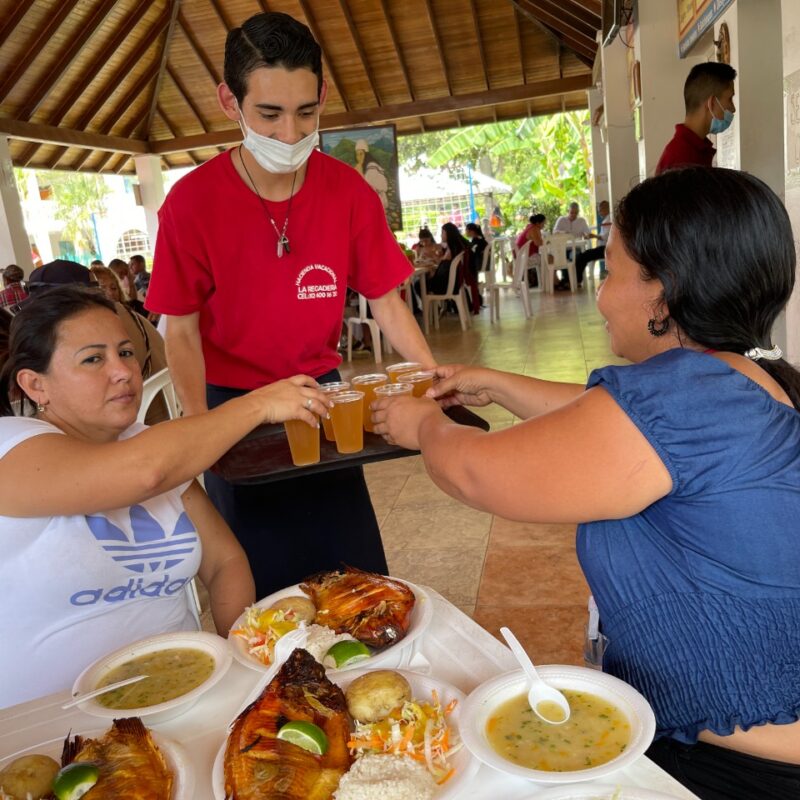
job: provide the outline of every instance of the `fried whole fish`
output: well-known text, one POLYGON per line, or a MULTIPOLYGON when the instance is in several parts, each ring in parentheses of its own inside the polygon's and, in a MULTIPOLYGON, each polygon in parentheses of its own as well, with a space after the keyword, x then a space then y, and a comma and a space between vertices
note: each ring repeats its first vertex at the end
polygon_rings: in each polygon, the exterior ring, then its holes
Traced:
POLYGON ((100 771, 98 781, 83 797, 87 800, 110 800, 118 798, 129 800, 171 800, 173 776, 162 754, 152 739, 150 732, 138 717, 114 720, 110 730, 97 739, 85 739, 80 736, 66 738, 62 753, 62 767, 74 762, 94 762, 100 771))
POLYGON ((416 598, 412 590, 406 585, 387 576, 347 567, 341 570, 320 573, 301 583, 301 589, 310 595, 317 609, 315 622, 333 629, 338 633, 348 633, 361 642, 375 648, 381 648, 402 640, 408 631, 416 598))
POLYGON ((345 698, 341 689, 326 678, 324 668, 304 649, 296 649, 257 699, 240 714, 233 724, 227 741, 224 759, 225 793, 230 800, 328 800, 336 789, 341 777, 349 768, 352 760, 347 746, 350 730, 345 698), (328 748, 324 755, 316 755, 294 744, 277 738, 277 733, 285 723, 299 720, 311 722, 322 728, 328 738, 328 748))

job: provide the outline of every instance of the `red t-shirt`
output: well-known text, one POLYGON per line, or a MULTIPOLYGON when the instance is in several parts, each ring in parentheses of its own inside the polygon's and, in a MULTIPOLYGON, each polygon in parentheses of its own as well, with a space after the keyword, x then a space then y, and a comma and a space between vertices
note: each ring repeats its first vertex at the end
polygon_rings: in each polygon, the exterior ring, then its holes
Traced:
MULTIPOLYGON (((388 227, 379 195, 352 168, 315 150, 309 160, 305 181, 292 200, 287 234, 292 252, 276 257, 277 237, 260 200, 236 173, 229 150, 194 170, 174 185, 159 212, 159 230, 146 308, 159 313, 178 316, 198 313, 208 383, 247 390, 299 373, 319 376, 340 365, 338 349, 347 285, 371 299, 385 295, 413 272, 388 227)), ((278 229, 282 230, 289 202, 266 203, 278 229)))
POLYGON ((669 168, 694 165, 711 167, 716 150, 708 138, 700 137, 682 123, 675 125, 675 134, 665 148, 656 166, 655 174, 658 175, 669 168))

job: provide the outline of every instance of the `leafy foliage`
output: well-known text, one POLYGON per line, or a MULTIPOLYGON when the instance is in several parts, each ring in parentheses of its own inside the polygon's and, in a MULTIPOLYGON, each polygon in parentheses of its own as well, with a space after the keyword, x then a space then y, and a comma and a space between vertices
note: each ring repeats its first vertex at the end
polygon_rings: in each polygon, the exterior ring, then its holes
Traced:
MULTIPOLYGON (((442 167, 454 176, 470 164, 479 170, 514 187, 514 192, 502 204, 507 223, 514 229, 532 213, 539 212, 546 214, 549 228, 572 200, 579 202, 586 216, 590 216, 592 189, 591 155, 587 135, 588 111, 573 111, 560 114, 467 127, 455 130, 401 137, 399 141, 400 160, 406 170, 412 173, 423 166, 442 167)), ((488 216, 492 209, 485 209, 483 216, 488 216)))

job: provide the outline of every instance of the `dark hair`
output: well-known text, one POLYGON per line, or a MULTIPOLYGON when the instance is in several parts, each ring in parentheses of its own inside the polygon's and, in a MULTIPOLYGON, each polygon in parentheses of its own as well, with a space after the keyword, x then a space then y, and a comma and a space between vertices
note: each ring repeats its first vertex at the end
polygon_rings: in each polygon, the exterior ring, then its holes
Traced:
POLYGON ((245 21, 241 27, 232 29, 226 37, 224 61, 224 81, 241 106, 247 89, 247 80, 250 73, 261 67, 282 67, 288 70, 309 69, 318 77, 318 95, 322 85, 322 56, 321 49, 308 27, 287 14, 276 12, 256 14, 245 21))
MULTIPOLYGON (((754 347, 772 349, 771 333, 774 322, 790 298, 794 286, 796 258, 791 223, 782 202, 764 182, 746 173, 722 168, 689 167, 669 171, 640 183, 621 200, 613 218, 628 254, 640 265, 645 280, 658 279, 664 286, 663 298, 680 333, 706 348, 743 354, 754 347)), ((800 409, 800 374, 782 359, 775 361, 762 359, 758 363, 784 388, 794 405, 800 409)))
POLYGON ((465 228, 467 232, 471 232, 477 234, 481 239, 485 238, 482 230, 480 226, 476 223, 468 223, 465 228))
POLYGON ((123 260, 118 258, 115 258, 109 261, 108 268, 113 270, 116 268, 122 268, 127 272, 129 268, 128 263, 123 260))
POLYGON ((534 214, 529 217, 529 223, 534 224, 544 223, 546 219, 546 215, 540 213, 538 214, 534 214))
POLYGON ((3 364, 0 370, 0 416, 13 416, 12 395, 21 397, 23 403, 30 402, 17 386, 17 374, 24 369, 30 369, 39 373, 47 373, 56 347, 59 327, 63 322, 83 312, 96 308, 104 308, 116 314, 115 306, 98 290, 75 284, 46 289, 24 304, 11 323, 7 347, 3 349, 3 364))
POLYGON ((146 264, 146 261, 144 256, 140 254, 135 254, 130 256, 130 261, 135 261, 143 263, 141 264, 146 264))
POLYGON ((719 62, 704 62, 693 67, 690 71, 684 85, 684 95, 685 109, 687 113, 694 111, 702 105, 711 96, 717 96, 731 85, 737 76, 736 70, 729 65, 719 62))
POLYGON ((432 232, 426 227, 424 227, 419 230, 418 239, 427 238, 434 239, 432 232))
POLYGON ((448 247, 450 257, 453 258, 468 247, 468 243, 461 234, 456 225, 450 222, 443 224, 442 229, 444 238, 448 247))
POLYGON ((3 278, 9 283, 17 283, 22 281, 24 277, 24 270, 16 264, 10 264, 2 271, 3 278))

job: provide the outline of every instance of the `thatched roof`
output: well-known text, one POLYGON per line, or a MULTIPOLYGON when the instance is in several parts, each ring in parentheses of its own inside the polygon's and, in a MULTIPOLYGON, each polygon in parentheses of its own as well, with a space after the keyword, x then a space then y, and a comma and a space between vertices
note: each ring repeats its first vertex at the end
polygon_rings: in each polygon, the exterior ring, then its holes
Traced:
POLYGON ((132 154, 160 153, 165 168, 200 163, 241 138, 238 130, 218 108, 214 89, 220 80, 226 32, 259 11, 284 11, 307 23, 323 48, 330 93, 321 128, 395 122, 399 135, 584 107, 596 50, 595 33, 600 25, 600 0, 0 0, 0 132, 8 135, 15 166, 123 173, 133 172, 132 154))

